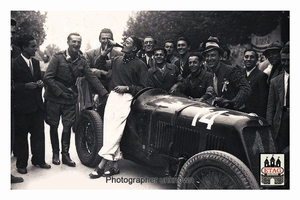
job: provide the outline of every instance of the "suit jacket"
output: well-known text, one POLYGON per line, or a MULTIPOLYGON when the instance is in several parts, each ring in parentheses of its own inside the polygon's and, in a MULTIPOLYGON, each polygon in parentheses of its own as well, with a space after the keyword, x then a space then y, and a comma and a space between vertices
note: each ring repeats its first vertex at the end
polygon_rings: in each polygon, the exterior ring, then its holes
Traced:
POLYGON ((248 77, 245 75, 246 78, 251 87, 251 94, 245 103, 245 107, 244 111, 248 113, 255 113, 260 116, 265 118, 266 117, 266 113, 268 97, 269 88, 267 82, 268 76, 256 67, 250 74, 248 77))
POLYGON ((208 90, 212 90, 213 86, 213 77, 212 73, 207 71, 203 69, 201 69, 198 74, 195 74, 195 75, 192 73, 186 78, 180 86, 180 91, 186 95, 195 98, 202 98, 206 100, 212 97, 212 94, 208 92, 210 91, 208 90))
MULTIPOLYGON (((86 52, 85 51, 84 57, 85 57, 90 68, 95 68, 103 70, 106 70, 111 69, 111 65, 108 64, 108 62, 105 66, 101 66, 96 62, 99 57, 100 57, 101 53, 100 48, 102 47, 100 47, 96 49, 92 49, 86 52)), ((113 60, 115 57, 123 55, 122 54, 122 53, 114 49, 112 49, 110 53, 108 58, 105 59, 109 60, 113 60)))
POLYGON ((246 101, 249 97, 251 93, 251 88, 245 77, 243 75, 241 71, 237 68, 226 64, 222 62, 221 61, 219 67, 215 73, 217 77, 218 81, 217 86, 218 92, 217 96, 222 97, 229 100, 232 100, 234 104, 234 109, 238 110, 243 109, 244 105, 246 101))
POLYGON ((285 92, 284 83, 284 77, 285 73, 283 73, 272 79, 271 80, 269 90, 268 102, 266 115, 266 119, 269 123, 274 129, 275 134, 275 138, 277 137, 281 123, 282 110, 284 105, 284 96, 285 92))
POLYGON ((191 71, 189 67, 188 60, 188 58, 190 54, 189 52, 182 58, 178 58, 180 59, 176 60, 174 64, 179 68, 181 74, 184 79, 191 73, 191 71))
POLYGON ((173 85, 177 83, 177 77, 179 74, 179 69, 175 65, 168 63, 164 63, 166 64, 164 73, 162 74, 159 69, 155 66, 151 68, 148 69, 148 85, 149 87, 160 88, 168 92, 170 90, 173 85))
POLYGON ((152 60, 151 62, 150 59, 148 64, 147 62, 146 55, 144 55, 139 59, 141 60, 147 65, 148 69, 149 69, 155 66, 155 62, 153 58, 151 58, 152 60))
POLYGON ((15 59, 17 57, 21 54, 21 49, 18 47, 14 45, 12 45, 11 48, 11 59, 15 59))
POLYGON ((25 88, 25 83, 34 82, 39 81, 37 80, 42 80, 40 66, 38 60, 32 58, 32 63, 34 71, 34 75, 32 75, 30 70, 26 62, 21 55, 20 55, 13 60, 12 73, 12 78, 14 83, 13 100, 13 107, 16 114, 26 114, 31 113, 35 111, 39 108, 44 109, 43 101, 42 96, 42 88, 38 88, 31 90, 25 88))
MULTIPOLYGON (((108 71, 111 70, 111 62, 114 58, 122 55, 122 53, 114 49, 112 49, 107 58, 105 58, 106 61, 104 65, 102 65, 100 60, 99 60, 101 53, 100 49, 102 47, 99 47, 99 48, 90 50, 86 52, 85 52, 84 56, 87 61, 89 67, 92 68, 96 68, 100 70, 108 71)), ((106 76, 101 76, 100 80, 104 87, 108 90, 109 90, 109 86, 110 78, 104 77, 106 76)))
POLYGON ((284 70, 283 69, 280 63, 279 63, 275 65, 273 65, 271 70, 268 78, 267 83, 270 84, 270 80, 282 73, 283 73, 284 70))

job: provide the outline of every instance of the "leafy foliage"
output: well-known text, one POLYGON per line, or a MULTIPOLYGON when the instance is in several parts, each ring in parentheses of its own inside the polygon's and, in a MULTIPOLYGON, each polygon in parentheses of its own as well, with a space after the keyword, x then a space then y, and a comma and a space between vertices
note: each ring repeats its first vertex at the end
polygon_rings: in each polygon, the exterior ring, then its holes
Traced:
POLYGON ((139 11, 127 21, 127 30, 123 31, 123 36, 135 35, 141 38, 143 38, 148 35, 153 36, 158 41, 158 45, 162 45, 164 40, 169 39, 175 40, 182 35, 190 39, 192 51, 198 49, 200 43, 205 41, 210 36, 215 36, 219 38, 221 45, 225 45, 250 44, 250 37, 252 33, 263 36, 274 30, 281 22, 282 30, 282 41, 285 42, 289 40, 289 11, 139 11))
POLYGON ((11 17, 15 19, 17 21, 16 30, 16 35, 13 39, 14 44, 16 41, 17 37, 25 33, 30 34, 36 38, 37 42, 41 45, 44 41, 46 34, 44 28, 44 24, 46 19, 47 13, 43 14, 39 11, 11 11, 11 17))

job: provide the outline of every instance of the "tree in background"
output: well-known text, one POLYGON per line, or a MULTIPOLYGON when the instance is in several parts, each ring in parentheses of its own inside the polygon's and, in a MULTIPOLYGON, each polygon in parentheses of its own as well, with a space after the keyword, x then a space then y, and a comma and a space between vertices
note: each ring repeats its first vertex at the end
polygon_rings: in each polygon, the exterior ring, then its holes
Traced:
POLYGON ((46 46, 44 51, 41 51, 39 48, 36 53, 36 55, 35 57, 37 57, 35 58, 42 61, 43 59, 43 57, 45 54, 49 56, 50 59, 55 53, 60 51, 60 49, 57 45, 53 44, 48 45, 46 46))
POLYGON ((198 48, 200 43, 206 40, 210 36, 215 36, 219 38, 221 42, 233 45, 240 44, 246 44, 250 42, 250 37, 253 32, 256 35, 264 35, 275 29, 280 22, 282 26, 282 41, 285 42, 289 41, 289 11, 139 11, 127 21, 127 28, 122 35, 125 37, 133 34, 142 38, 148 35, 152 35, 161 43, 168 38, 176 39, 181 36, 184 36, 189 38, 194 49, 198 48))
POLYGON ((54 44, 49 44, 51 45, 47 45, 45 48, 44 53, 48 55, 50 58, 57 52, 61 51, 61 50, 58 46, 54 44))
POLYGON ((30 34, 36 38, 38 44, 40 45, 43 43, 46 36, 44 25, 47 15, 47 13, 43 14, 39 11, 11 11, 11 17, 15 19, 17 21, 15 38, 14 36, 13 41, 13 43, 16 44, 17 37, 25 33, 30 34))
POLYGON ((226 46, 230 47, 235 46, 239 47, 250 44, 251 34, 263 36, 275 29, 280 23, 282 31, 282 43, 289 41, 289 11, 139 11, 127 21, 127 29, 123 33, 123 37, 133 34, 141 38, 143 38, 148 35, 152 35, 157 40, 158 45, 162 45, 163 41, 170 38, 176 40, 179 36, 184 36, 190 39, 191 45, 191 50, 197 50, 201 42, 203 42, 210 36, 215 36, 219 38, 221 46, 226 46))
POLYGON ((90 42, 89 41, 86 45, 84 52, 88 51, 88 50, 92 49, 90 42))

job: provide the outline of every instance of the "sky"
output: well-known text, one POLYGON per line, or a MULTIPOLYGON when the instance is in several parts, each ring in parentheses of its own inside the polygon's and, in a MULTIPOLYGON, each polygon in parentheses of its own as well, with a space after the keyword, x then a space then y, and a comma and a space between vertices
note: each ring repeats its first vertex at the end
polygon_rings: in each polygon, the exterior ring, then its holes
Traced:
POLYGON ((79 11, 75 11, 69 10, 67 11, 51 10, 47 12, 47 16, 45 26, 45 30, 47 35, 44 42, 40 47, 40 51, 44 51, 45 47, 50 44, 54 44, 58 46, 61 50, 67 48, 67 37, 69 33, 74 32, 78 32, 82 37, 82 44, 81 49, 84 53, 88 43, 90 44, 92 48, 96 48, 100 45, 99 38, 98 40, 100 31, 104 28, 110 28, 114 35, 114 40, 121 43, 122 35, 123 31, 126 29, 127 21, 134 13, 133 11, 120 10, 118 11, 115 10, 111 11, 85 11, 87 10, 79 11))

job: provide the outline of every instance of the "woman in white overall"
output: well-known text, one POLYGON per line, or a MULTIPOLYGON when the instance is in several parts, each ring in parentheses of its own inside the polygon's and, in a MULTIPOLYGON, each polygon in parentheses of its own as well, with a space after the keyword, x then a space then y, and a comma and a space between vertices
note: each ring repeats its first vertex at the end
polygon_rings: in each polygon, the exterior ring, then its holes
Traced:
MULTIPOLYGON (((104 133, 103 147, 100 149, 99 154, 102 158, 101 162, 93 172, 89 174, 90 178, 98 178, 102 176, 111 176, 120 172, 117 161, 123 158, 120 148, 120 143, 126 123, 126 120, 130 112, 130 106, 134 95, 139 91, 147 86, 148 80, 148 70, 146 64, 136 57, 136 53, 142 48, 142 43, 136 36, 130 36, 125 40, 123 50, 124 56, 117 57, 113 60, 110 87, 111 91, 107 100, 107 103, 105 108, 104 117, 103 133, 104 133), (113 163, 111 168, 105 172, 105 167, 108 161, 112 161, 113 163)), ((112 46, 107 46, 100 57, 101 62, 105 63, 106 54, 112 49, 112 46)))

